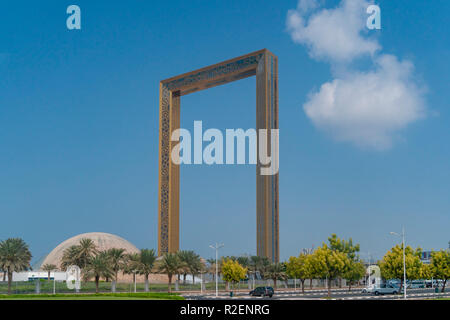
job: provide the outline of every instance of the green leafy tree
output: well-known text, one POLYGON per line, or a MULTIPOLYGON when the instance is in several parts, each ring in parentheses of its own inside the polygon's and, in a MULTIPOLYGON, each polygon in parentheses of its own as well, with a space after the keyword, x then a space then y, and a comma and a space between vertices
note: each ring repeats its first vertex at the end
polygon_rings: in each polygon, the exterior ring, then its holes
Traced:
POLYGON ((366 269, 364 264, 360 261, 356 261, 350 260, 350 264, 348 270, 343 274, 342 278, 346 279, 348 286, 349 291, 351 291, 351 287, 353 283, 357 282, 364 277, 366 273, 366 269))
POLYGON ((434 272, 433 268, 431 264, 422 264, 422 267, 420 273, 420 278, 423 279, 430 279, 434 277, 434 272))
POLYGON ((302 293, 304 293, 304 288, 305 280, 311 278, 311 272, 307 260, 309 259, 310 255, 305 254, 301 253, 298 257, 291 256, 286 264, 286 274, 292 278, 299 279, 301 283, 302 289, 302 293))
POLYGON ((8 294, 11 294, 11 287, 13 272, 19 272, 24 271, 31 268, 30 263, 32 256, 27 244, 26 245, 25 241, 19 238, 10 238, 1 242, 0 243, 0 267, 2 270, 6 270, 8 277, 8 294))
POLYGON ((247 272, 247 268, 244 267, 240 265, 237 261, 230 259, 225 259, 222 264, 222 270, 223 278, 227 283, 231 283, 233 284, 238 282, 243 279, 245 279, 247 272))
POLYGON ((240 265, 247 269, 247 273, 246 278, 249 279, 250 279, 251 270, 250 269, 250 258, 247 256, 238 256, 236 260, 240 265))
POLYGON ((432 253, 431 258, 431 266, 432 272, 435 278, 443 280, 442 292, 445 292, 445 289, 447 281, 450 277, 450 251, 446 250, 441 250, 432 253))
MULTIPOLYGON (((328 239, 329 243, 329 247, 331 250, 341 252, 347 254, 348 258, 352 261, 356 261, 359 259, 358 254, 360 250, 360 245, 358 244, 353 244, 353 240, 350 237, 348 241, 347 240, 338 238, 336 234, 332 234, 328 239)), ((342 278, 339 278, 339 287, 342 287, 342 278)))
POLYGON ((149 290, 149 276, 153 271, 155 266, 155 262, 157 257, 154 249, 142 249, 140 253, 140 256, 139 273, 145 276, 145 291, 148 292, 149 290))
POLYGON ((157 262, 157 268, 158 272, 165 274, 167 274, 168 278, 168 291, 170 294, 171 290, 172 280, 173 275, 174 275, 178 274, 183 267, 183 264, 178 255, 174 253, 167 253, 162 256, 162 259, 157 262))
POLYGON ((57 266, 53 264, 47 264, 43 265, 41 269, 44 271, 48 272, 48 281, 50 281, 51 271, 53 271, 57 269, 57 266))
MULTIPOLYGON (((403 287, 404 274, 403 261, 403 246, 397 245, 386 253, 382 261, 379 262, 379 265, 381 272, 382 277, 386 279, 400 279, 401 282, 400 287, 400 292, 403 287)), ((406 271, 406 275, 407 279, 411 280, 420 279, 422 267, 422 263, 420 259, 421 249, 419 248, 414 250, 409 246, 407 246, 405 251, 406 271)))
POLYGON ((310 289, 312 289, 312 285, 314 277, 315 278, 320 278, 321 276, 316 273, 315 270, 313 263, 314 263, 313 258, 314 258, 313 255, 314 251, 311 252, 304 255, 306 255, 306 258, 304 262, 310 282, 309 281, 310 289))
POLYGON ((82 269, 85 279, 89 279, 94 278, 96 286, 96 293, 99 293, 99 282, 101 277, 105 278, 109 278, 113 276, 114 272, 111 266, 110 259, 107 251, 101 251, 94 256, 89 258, 84 269, 82 269))
POLYGON ((311 256, 309 263, 309 265, 312 270, 313 274, 323 279, 326 278, 328 279, 328 296, 331 296, 331 281, 338 278, 343 276, 348 270, 350 265, 350 260, 346 254, 342 252, 338 251, 332 250, 325 244, 321 245, 323 246, 317 248, 311 256))
POLYGON ((338 251, 344 253, 346 253, 351 260, 355 260, 359 257, 357 255, 360 250, 360 245, 358 244, 353 244, 353 240, 350 237, 348 241, 347 240, 338 238, 336 234, 332 234, 328 239, 329 243, 329 248, 333 251, 338 251))

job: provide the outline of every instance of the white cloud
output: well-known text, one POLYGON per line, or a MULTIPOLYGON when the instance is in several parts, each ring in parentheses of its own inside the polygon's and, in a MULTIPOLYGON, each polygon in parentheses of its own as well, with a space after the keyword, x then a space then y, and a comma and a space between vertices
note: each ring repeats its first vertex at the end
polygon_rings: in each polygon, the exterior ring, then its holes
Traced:
POLYGON ((287 19, 287 28, 294 42, 306 45, 311 58, 329 61, 335 79, 322 85, 319 91, 311 94, 303 107, 306 114, 318 128, 332 135, 336 140, 350 142, 358 146, 382 150, 390 148, 401 130, 426 115, 426 107, 423 96, 424 90, 415 80, 413 63, 406 61, 400 61, 394 55, 381 54, 381 46, 378 41, 369 37, 366 27, 367 14, 366 9, 373 2, 369 0, 342 0, 337 7, 331 9, 321 8, 318 0, 299 0, 297 8, 288 12, 287 19), (363 56, 370 57, 374 67, 370 70, 363 72, 351 70, 352 61, 363 56))
POLYGON ((376 59, 377 70, 364 73, 358 72, 352 72, 344 77, 335 79, 322 85, 319 91, 311 95, 309 100, 304 106, 304 111, 317 127, 332 134, 336 140, 351 142, 363 147, 368 147, 382 150, 391 147, 396 132, 404 128, 425 115, 425 106, 422 96, 423 90, 418 87, 413 78, 413 65, 408 61, 401 62, 393 55, 383 55, 376 59))
POLYGON ((366 10, 370 3, 365 0, 343 0, 338 7, 331 9, 323 9, 319 11, 315 11, 318 6, 318 2, 314 0, 300 0, 296 10, 289 10, 287 20, 287 28, 294 42, 306 45, 309 49, 310 56, 317 59, 326 59, 338 62, 348 62, 359 56, 366 55, 372 55, 381 48, 378 42, 367 37, 363 33, 367 33, 366 26, 366 10))

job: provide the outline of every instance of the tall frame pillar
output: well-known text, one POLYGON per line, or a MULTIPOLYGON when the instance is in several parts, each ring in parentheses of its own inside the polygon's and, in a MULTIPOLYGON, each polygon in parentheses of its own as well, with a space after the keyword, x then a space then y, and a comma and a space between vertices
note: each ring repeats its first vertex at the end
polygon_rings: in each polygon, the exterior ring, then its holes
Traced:
MULTIPOLYGON (((279 188, 278 172, 272 175, 261 175, 262 164, 258 160, 256 176, 257 238, 257 255, 266 257, 273 262, 279 261, 279 188)), ((261 129, 279 129, 278 122, 278 58, 268 51, 263 58, 259 62, 256 75, 256 121, 257 133, 261 129)), ((275 161, 275 157, 270 152, 272 145, 271 131, 267 130, 267 138, 266 149, 272 157, 272 161, 275 161)), ((258 140, 257 148, 258 152, 258 158, 260 155, 260 144, 258 140)))

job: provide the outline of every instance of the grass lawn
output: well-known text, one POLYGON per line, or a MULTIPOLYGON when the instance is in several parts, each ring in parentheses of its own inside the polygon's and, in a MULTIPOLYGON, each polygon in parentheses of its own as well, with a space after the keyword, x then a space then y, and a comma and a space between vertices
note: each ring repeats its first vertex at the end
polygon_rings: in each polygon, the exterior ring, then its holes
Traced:
POLYGON ((176 294, 160 293, 102 293, 98 294, 58 294, 54 295, 48 294, 42 294, 38 295, 34 294, 24 295, 26 294, 6 295, 0 295, 0 300, 184 300, 183 297, 176 294))

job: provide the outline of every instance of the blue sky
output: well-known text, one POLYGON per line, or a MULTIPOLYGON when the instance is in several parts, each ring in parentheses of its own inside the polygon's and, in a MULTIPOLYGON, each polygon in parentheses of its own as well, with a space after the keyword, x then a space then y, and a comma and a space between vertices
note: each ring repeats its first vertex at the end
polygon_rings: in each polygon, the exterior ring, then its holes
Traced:
MULTIPOLYGON (((382 30, 365 31, 364 37, 372 39, 382 47, 379 53, 355 59, 342 73, 342 62, 315 56, 311 49, 317 38, 295 40, 287 27, 288 11, 297 7, 297 1, 88 1, 44 1, 33 3, 17 0, 1 7, 0 15, 0 238, 22 237, 29 243, 35 259, 39 259, 65 239, 83 232, 109 232, 123 237, 140 247, 157 248, 158 126, 159 80, 264 48, 269 49, 279 57, 280 150, 280 231, 281 259, 298 254, 299 249, 320 245, 332 232, 360 243, 363 251, 379 257, 399 240, 388 234, 405 226, 409 244, 429 249, 445 248, 450 238, 450 163, 449 133, 450 67, 450 30, 447 26, 450 3, 446 1, 378 1, 382 14, 382 30), (405 122, 389 134, 390 143, 380 148, 362 144, 356 131, 349 133, 339 120, 317 118, 306 113, 304 106, 309 103, 319 111, 321 106, 314 103, 314 93, 320 98, 322 84, 375 69, 377 58, 385 54, 393 55, 400 61, 408 61, 414 68, 406 77, 421 90, 423 116, 405 122), (80 5, 83 29, 70 31, 66 27, 66 7, 71 4, 80 5)), ((256 254, 255 166, 203 166, 183 166, 181 173, 181 248, 194 250, 206 257, 214 255, 208 245, 216 241, 226 243, 221 253, 227 255, 256 254)), ((253 128, 255 124, 255 79, 248 79, 182 97, 182 127, 193 128, 193 120, 202 120, 204 128, 253 128)), ((326 1, 309 16, 337 7, 340 1, 326 1)))

